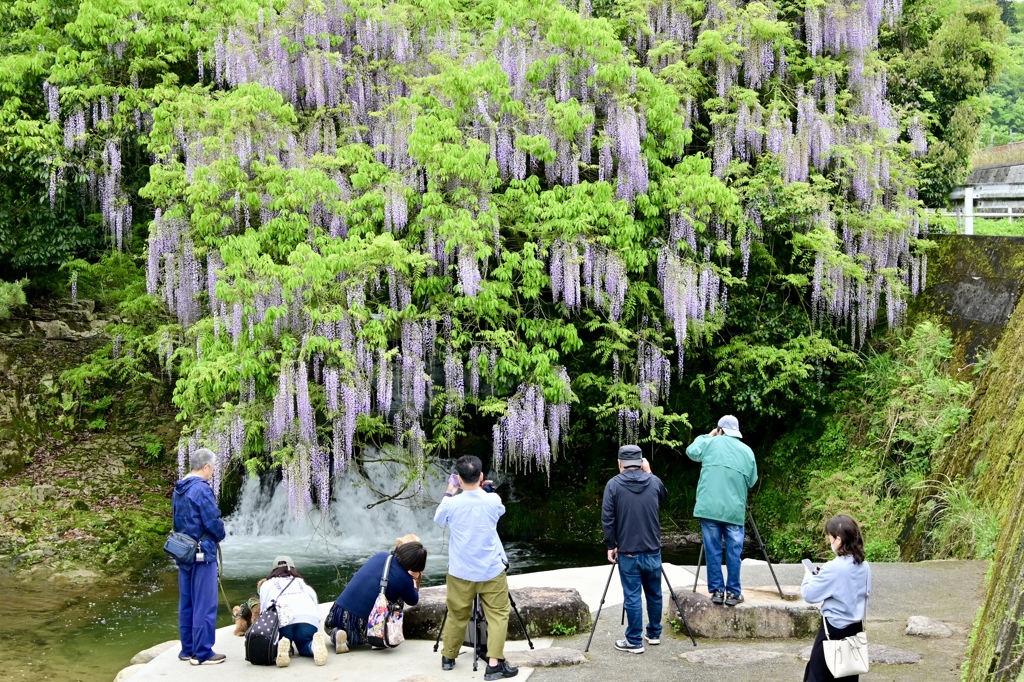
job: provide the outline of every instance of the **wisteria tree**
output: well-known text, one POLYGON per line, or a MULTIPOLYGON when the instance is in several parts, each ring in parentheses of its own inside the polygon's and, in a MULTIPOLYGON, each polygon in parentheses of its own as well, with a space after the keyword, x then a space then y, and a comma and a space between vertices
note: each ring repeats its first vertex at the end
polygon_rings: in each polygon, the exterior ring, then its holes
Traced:
POLYGON ((156 354, 175 384, 175 401, 187 430, 179 454, 204 444, 221 454, 220 474, 233 463, 280 468, 296 510, 330 503, 330 479, 373 448, 406 462, 411 481, 469 437, 490 440, 494 466, 547 473, 578 422, 599 424, 619 440, 675 444, 686 435, 687 407, 673 397, 697 385, 755 414, 783 414, 789 399, 828 368, 849 361, 877 324, 899 325, 909 299, 927 284, 927 228, 916 197, 916 157, 928 151, 929 121, 887 95, 891 75, 877 52, 880 32, 900 22, 900 0, 708 0, 624 0, 592 9, 589 2, 490 0, 469 4, 393 2, 241 2, 208 12, 165 2, 90 0, 79 7, 70 42, 44 65, 54 196, 80 191, 102 220, 114 248, 129 248, 133 224, 147 227, 147 290, 174 318, 158 328, 117 327, 106 363, 156 354), (760 316, 767 304, 790 322, 769 329, 760 316), (154 50, 155 31, 170 48, 154 50))

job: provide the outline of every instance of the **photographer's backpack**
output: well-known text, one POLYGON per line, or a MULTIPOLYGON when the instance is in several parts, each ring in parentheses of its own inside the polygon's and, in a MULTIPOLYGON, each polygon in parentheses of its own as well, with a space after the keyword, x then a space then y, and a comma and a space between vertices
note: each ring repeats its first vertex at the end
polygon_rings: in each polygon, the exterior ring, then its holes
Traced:
POLYGON ((255 665, 271 666, 276 664, 280 636, 279 631, 279 617, 277 611, 277 600, 294 580, 294 576, 266 609, 262 611, 245 635, 245 660, 255 665))

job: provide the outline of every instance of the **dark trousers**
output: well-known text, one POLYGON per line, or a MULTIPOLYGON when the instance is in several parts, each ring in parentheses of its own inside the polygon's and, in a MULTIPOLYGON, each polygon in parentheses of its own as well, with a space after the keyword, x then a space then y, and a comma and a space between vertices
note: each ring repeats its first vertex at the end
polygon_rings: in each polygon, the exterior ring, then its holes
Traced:
MULTIPOLYGON (((813 644, 809 660, 805 669, 803 682, 830 682, 834 680, 838 682, 859 682, 859 676, 848 676, 836 679, 829 670, 826 663, 822 643, 825 639, 824 625, 822 625, 813 644)), ((829 635, 830 639, 842 639, 863 631, 863 622, 857 622, 844 628, 834 627, 832 623, 828 622, 829 635)))
POLYGON ((281 627, 280 632, 281 637, 288 638, 292 643, 300 656, 308 657, 312 657, 313 653, 311 645, 313 637, 318 631, 319 627, 306 623, 294 623, 289 625, 281 627))
POLYGON ((660 549, 650 552, 641 552, 630 554, 618 553, 619 574, 624 596, 624 608, 627 618, 627 626, 624 638, 632 645, 642 645, 643 615, 641 591, 646 598, 648 622, 646 634, 649 639, 659 639, 662 631, 662 566, 660 549))
POLYGON ((216 562, 198 562, 191 565, 179 565, 179 633, 181 644, 180 656, 194 657, 202 662, 212 657, 215 639, 217 607, 217 584, 218 566, 216 562))

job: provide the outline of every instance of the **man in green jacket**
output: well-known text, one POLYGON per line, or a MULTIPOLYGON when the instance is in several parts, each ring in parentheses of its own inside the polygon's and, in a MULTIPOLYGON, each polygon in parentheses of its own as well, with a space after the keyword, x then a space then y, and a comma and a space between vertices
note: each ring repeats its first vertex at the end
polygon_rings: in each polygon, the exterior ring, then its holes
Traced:
POLYGON ((698 486, 694 516, 700 519, 707 570, 708 589, 714 604, 733 606, 743 601, 740 578, 741 552, 744 541, 747 492, 757 480, 757 467, 752 450, 740 440, 742 436, 735 416, 727 415, 719 419, 718 426, 708 434, 698 436, 686 450, 687 457, 702 464, 698 486), (728 578, 727 584, 723 579, 722 567, 723 544, 728 578))

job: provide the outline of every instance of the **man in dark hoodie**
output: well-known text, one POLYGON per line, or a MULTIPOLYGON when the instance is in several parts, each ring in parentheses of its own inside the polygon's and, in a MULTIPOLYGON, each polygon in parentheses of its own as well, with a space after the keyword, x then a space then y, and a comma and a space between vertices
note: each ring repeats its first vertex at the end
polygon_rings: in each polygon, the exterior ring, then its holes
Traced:
POLYGON ((637 445, 625 445, 618 450, 618 466, 620 473, 607 483, 604 493, 602 512, 603 533, 609 562, 618 563, 627 620, 625 639, 615 641, 616 649, 632 653, 643 653, 645 649, 641 636, 651 645, 660 645, 662 609, 662 594, 661 541, 659 511, 660 504, 668 494, 661 480, 652 474, 649 463, 637 445), (641 589, 646 597, 648 620, 647 631, 643 634, 643 616, 641 589))
POLYGON ((214 653, 212 648, 215 640, 217 605, 217 580, 218 576, 217 545, 226 537, 225 528, 210 482, 214 474, 215 454, 206 448, 195 451, 190 458, 191 473, 176 483, 172 503, 174 529, 200 542, 195 563, 188 565, 178 563, 179 577, 179 632, 181 643, 180 660, 189 661, 193 665, 211 665, 223 662, 226 655, 214 653))

